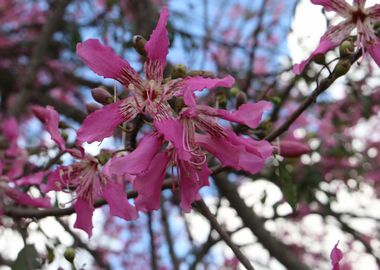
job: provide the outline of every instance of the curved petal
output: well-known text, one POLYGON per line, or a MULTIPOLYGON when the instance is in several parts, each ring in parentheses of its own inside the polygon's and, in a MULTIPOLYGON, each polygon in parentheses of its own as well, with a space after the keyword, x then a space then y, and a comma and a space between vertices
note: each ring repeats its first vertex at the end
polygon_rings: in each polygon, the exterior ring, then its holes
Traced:
MULTIPOLYGON (((327 11, 334 11, 341 15, 341 16, 345 17, 349 16, 352 8, 345 0, 311 0, 312 3, 318 5, 322 5, 326 10, 327 11)), ((358 1, 364 1, 362 0, 355 0, 358 1)))
POLYGON ((182 86, 180 90, 176 95, 182 95, 184 98, 185 104, 189 106, 195 106, 195 97, 194 92, 198 90, 200 91, 206 89, 211 89, 217 87, 230 87, 234 84, 235 80, 232 76, 229 75, 221 79, 217 78, 190 77, 185 79, 180 82, 182 86))
POLYGON ((168 53, 169 43, 168 35, 166 27, 167 22, 169 14, 167 7, 162 7, 159 20, 155 29, 152 33, 149 40, 145 45, 145 49, 147 54, 147 60, 144 66, 144 70, 146 75, 149 80, 153 80, 161 82, 163 77, 163 72, 166 65, 166 57, 168 53))
POLYGON ((195 170, 193 166, 192 166, 187 162, 182 162, 179 164, 180 168, 180 184, 181 198, 180 207, 184 210, 182 211, 188 212, 192 209, 191 204, 196 200, 200 199, 198 192, 202 187, 209 185, 208 177, 211 175, 212 171, 208 168, 207 163, 203 163, 201 170, 195 170))
POLYGON ((333 266, 333 270, 339 270, 339 264, 341 260, 343 257, 343 252, 338 248, 339 240, 337 243, 331 251, 330 255, 331 263, 333 266))
POLYGON ((106 78, 110 78, 115 79, 126 86, 127 86, 131 83, 135 85, 136 87, 140 87, 142 80, 138 73, 132 68, 128 62, 123 59, 113 51, 113 49, 107 46, 103 45, 96 39, 89 39, 81 43, 77 43, 76 50, 77 55, 81 58, 86 65, 97 74, 106 78))
POLYGON ((138 215, 136 208, 130 204, 124 191, 124 187, 122 184, 114 183, 109 181, 103 188, 102 196, 107 202, 110 208, 110 212, 112 216, 117 216, 126 220, 133 220, 137 219, 138 215))
POLYGON ((5 191, 6 195, 16 202, 18 204, 29 206, 32 206, 42 208, 50 208, 51 206, 50 198, 49 197, 37 198, 33 198, 31 197, 27 194, 26 193, 16 189, 5 189, 5 191))
POLYGON ((154 134, 149 134, 144 137, 140 142, 135 150, 127 155, 122 157, 116 157, 111 160, 110 169, 111 173, 118 175, 128 174, 135 175, 139 174, 146 170, 149 166, 151 162, 154 157, 159 151, 162 143, 158 136, 154 134))
POLYGON ((115 128, 125 120, 120 110, 120 105, 122 101, 118 101, 118 102, 107 105, 102 108, 97 110, 86 117, 82 125, 79 129, 77 133, 77 140, 81 142, 87 142, 102 141, 104 138, 112 136, 115 128))
POLYGON ((74 224, 74 228, 78 228, 81 229, 87 233, 90 238, 92 235, 93 224, 92 223, 92 218, 94 210, 94 207, 87 201, 81 198, 78 198, 74 204, 74 209, 77 215, 76 220, 74 224))
POLYGON ((59 122, 59 115, 57 111, 51 106, 47 106, 46 108, 39 106, 33 106, 32 109, 33 113, 38 117, 40 121, 44 123, 46 129, 49 133, 53 141, 57 143, 57 144, 61 150, 65 150, 65 142, 62 137, 58 130, 59 122))
POLYGON ((160 196, 163 182, 166 174, 166 170, 169 159, 165 153, 158 153, 153 159, 147 171, 142 174, 138 175, 133 184, 134 187, 138 193, 138 196, 135 200, 135 204, 138 210, 141 210, 147 212, 154 210, 160 209, 160 196))
POLYGON ((272 103, 265 101, 261 101, 257 103, 249 103, 243 104, 235 111, 231 111, 220 109, 216 109, 211 107, 205 106, 197 106, 201 112, 207 115, 219 117, 229 121, 239 123, 247 126, 251 128, 257 128, 262 118, 263 112, 271 108, 272 107, 272 103))
POLYGON ((380 4, 376 4, 372 6, 367 9, 367 13, 369 18, 375 22, 378 21, 380 21, 380 4))
POLYGON ((188 160, 191 158, 191 154, 187 151, 185 150, 183 140, 184 132, 184 128, 180 121, 176 119, 164 119, 166 120, 156 121, 155 120, 154 124, 158 132, 164 136, 166 140, 171 142, 174 146, 178 155, 179 159, 184 160, 188 160))
POLYGON ((321 38, 318 46, 307 59, 298 64, 294 65, 293 72, 298 75, 302 73, 305 68, 314 57, 319 54, 324 54, 328 51, 340 45, 343 40, 347 38, 353 29, 354 29, 355 25, 350 22, 345 21, 341 23, 328 29, 328 30, 321 38))

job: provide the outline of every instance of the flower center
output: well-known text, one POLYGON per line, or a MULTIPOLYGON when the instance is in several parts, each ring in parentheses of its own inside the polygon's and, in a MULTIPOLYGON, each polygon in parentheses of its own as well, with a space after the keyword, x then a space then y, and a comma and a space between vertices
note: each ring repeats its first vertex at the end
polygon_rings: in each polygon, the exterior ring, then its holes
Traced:
POLYGON ((352 20, 353 23, 357 23, 359 21, 364 22, 365 18, 366 20, 367 15, 363 10, 359 8, 359 9, 355 10, 357 11, 352 12, 351 16, 352 20))

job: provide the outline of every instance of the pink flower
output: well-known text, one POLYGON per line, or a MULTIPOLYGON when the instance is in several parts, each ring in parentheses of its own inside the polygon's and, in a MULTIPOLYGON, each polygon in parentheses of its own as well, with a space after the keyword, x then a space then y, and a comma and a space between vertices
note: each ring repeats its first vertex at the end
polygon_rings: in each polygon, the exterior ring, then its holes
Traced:
POLYGON ((99 75, 117 80, 128 89, 131 95, 125 99, 106 106, 87 116, 78 132, 78 140, 82 142, 89 142, 100 141, 112 135, 115 128, 121 123, 132 120, 138 114, 144 114, 149 116, 153 119, 165 119, 173 117, 175 114, 167 101, 174 96, 184 96, 186 102, 193 99, 194 91, 220 86, 231 87, 235 80, 230 76, 222 79, 207 79, 198 77, 172 80, 168 82, 163 82, 163 72, 166 66, 166 56, 168 53, 169 42, 167 32, 166 25, 169 14, 168 10, 165 6, 161 11, 158 23, 149 40, 145 45, 145 50, 147 54, 147 59, 144 65, 144 71, 146 79, 144 79, 131 67, 129 63, 114 53, 111 48, 103 45, 97 40, 91 39, 77 45, 77 53, 90 69, 99 75))
POLYGON ((110 213, 115 216, 128 220, 135 220, 138 216, 136 208, 129 203, 125 193, 125 188, 124 184, 113 180, 108 173, 107 164, 102 170, 97 159, 86 156, 83 156, 79 161, 69 166, 62 166, 57 168, 54 172, 49 175, 47 184, 44 188, 45 193, 52 190, 59 191, 64 190, 70 192, 75 189, 74 208, 77 214, 77 219, 73 227, 83 229, 91 238, 92 232, 92 217, 94 210, 94 204, 98 199, 102 198, 107 201, 110 208, 110 213))
POLYGON ((284 157, 291 158, 299 157, 300 156, 304 154, 310 153, 311 151, 310 147, 306 144, 295 140, 281 140, 279 144, 279 150, 278 154, 284 157))
POLYGON ((339 243, 339 240, 337 243, 331 251, 330 255, 331 263, 333 266, 332 270, 339 270, 340 268, 339 263, 343 257, 343 252, 337 247, 339 243))
POLYGON ((357 46, 363 50, 365 56, 368 52, 380 67, 380 39, 376 34, 373 28, 374 24, 380 20, 380 5, 378 4, 368 8, 364 8, 366 0, 354 0, 353 6, 349 5, 345 0, 310 0, 314 4, 322 5, 327 11, 334 11, 344 18, 344 21, 336 25, 329 28, 325 34, 321 37, 320 42, 316 50, 311 54, 309 58, 294 66, 292 71, 299 75, 316 54, 323 54, 332 49, 338 46, 347 38, 355 27, 358 33, 357 46))

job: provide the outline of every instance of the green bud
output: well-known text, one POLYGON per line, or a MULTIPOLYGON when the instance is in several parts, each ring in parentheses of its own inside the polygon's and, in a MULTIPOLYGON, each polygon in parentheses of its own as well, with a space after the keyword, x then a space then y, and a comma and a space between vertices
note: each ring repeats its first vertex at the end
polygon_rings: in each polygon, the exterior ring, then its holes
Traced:
POLYGON ((314 62, 321 65, 325 65, 326 63, 325 59, 325 55, 323 54, 318 54, 314 56, 313 59, 314 62))
POLYGON ((277 96, 273 96, 275 97, 271 97, 270 99, 275 105, 279 105, 281 102, 281 98, 277 96))
POLYGON ((147 42, 147 40, 143 37, 140 35, 135 35, 134 37, 133 35, 132 43, 135 50, 141 55, 145 57, 146 56, 145 45, 147 42))
POLYGON ((103 105, 105 105, 109 104, 113 102, 113 96, 105 89, 101 87, 98 87, 91 90, 92 98, 93 96, 94 100, 103 105))
POLYGON ((174 66, 171 72, 171 75, 172 79, 183 78, 187 77, 186 76, 186 66, 183 64, 178 64, 174 66))
POLYGON ((53 262, 55 258, 54 250, 50 248, 47 248, 48 253, 47 256, 47 260, 49 264, 53 262))
POLYGON ((75 258, 75 249, 71 248, 67 248, 64 252, 64 258, 71 263, 73 263, 73 262, 75 258))
POLYGON ((340 77, 344 75, 350 70, 351 64, 350 60, 348 59, 343 59, 339 60, 333 71, 333 76, 337 77, 336 78, 340 77))
POLYGON ((230 95, 233 97, 238 97, 236 96, 240 93, 240 89, 237 87, 232 87, 230 90, 230 95))
POLYGON ((353 54, 355 50, 355 45, 353 41, 349 39, 347 39, 343 41, 339 47, 339 52, 341 57, 349 56, 353 54))
POLYGON ((216 95, 216 99, 218 106, 218 107, 222 108, 226 108, 227 104, 227 97, 225 93, 221 92, 220 92, 216 95))

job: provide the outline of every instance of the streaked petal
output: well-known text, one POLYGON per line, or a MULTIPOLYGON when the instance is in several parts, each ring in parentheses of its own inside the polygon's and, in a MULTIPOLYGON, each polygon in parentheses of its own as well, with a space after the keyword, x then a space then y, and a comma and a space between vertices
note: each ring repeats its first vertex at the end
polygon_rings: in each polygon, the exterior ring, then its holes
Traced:
POLYGON ((153 134, 149 134, 144 137, 140 142, 135 150, 127 155, 122 157, 116 157, 111 160, 110 171, 117 175, 129 174, 134 175, 140 174, 148 168, 154 157, 159 151, 162 143, 158 136, 153 134))
POLYGON ((117 216, 126 220, 133 220, 137 219, 138 215, 136 208, 129 203, 127 196, 124 190, 124 186, 121 184, 115 183, 108 181, 106 185, 103 187, 103 191, 102 196, 107 202, 110 208, 111 215, 117 216))
POLYGON ((130 64, 115 53, 112 48, 101 44, 98 39, 89 39, 81 43, 77 43, 76 50, 77 55, 81 58, 86 65, 97 74, 106 78, 110 78, 115 79, 126 86, 127 86, 131 83, 135 85, 136 87, 140 87, 141 83, 141 78, 137 72, 130 66, 130 64))
POLYGON ((102 108, 95 111, 87 116, 79 129, 77 133, 77 140, 81 142, 87 142, 102 141, 104 138, 112 136, 116 127, 124 121, 124 118, 120 110, 120 105, 122 101, 118 101, 118 102, 107 105, 102 108))
POLYGON ((167 22, 169 14, 167 7, 163 7, 160 13, 160 17, 156 27, 152 33, 149 40, 145 45, 145 49, 147 54, 147 59, 144 66, 144 70, 146 75, 148 79, 153 80, 160 82, 162 81, 164 68, 166 67, 166 57, 168 53, 169 43, 168 35, 166 27, 167 22))
POLYGON ((307 59, 298 64, 294 65, 293 72, 298 75, 301 74, 310 61, 318 54, 324 54, 328 51, 340 45, 343 40, 347 38, 355 26, 355 25, 349 22, 345 21, 341 23, 328 29, 328 30, 321 38, 318 46, 307 59))
MULTIPOLYGON (((345 17, 349 16, 350 13, 352 8, 345 0, 311 0, 312 3, 317 5, 321 5, 328 11, 334 11, 341 15, 341 16, 345 17)), ((362 0, 358 0, 360 1, 362 0)))
POLYGON ((74 224, 74 228, 78 228, 84 230, 88 235, 90 238, 92 235, 92 231, 93 227, 92 218, 94 210, 94 207, 87 201, 81 198, 77 198, 76 202, 74 204, 74 209, 77 215, 76 220, 74 224))
POLYGON ((368 48, 367 47, 368 51, 378 66, 380 67, 380 41, 376 43, 368 48))

